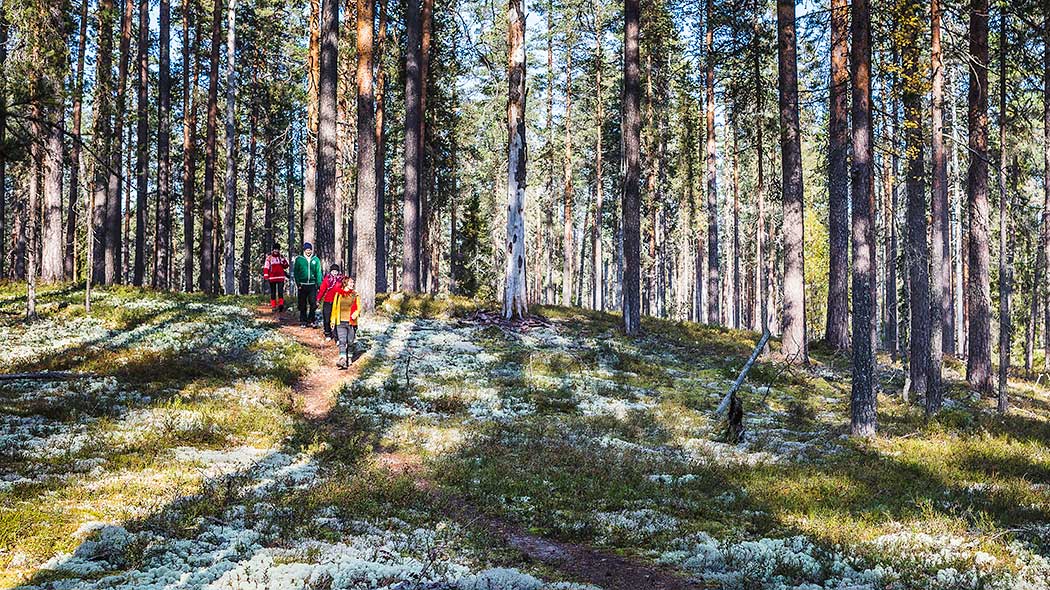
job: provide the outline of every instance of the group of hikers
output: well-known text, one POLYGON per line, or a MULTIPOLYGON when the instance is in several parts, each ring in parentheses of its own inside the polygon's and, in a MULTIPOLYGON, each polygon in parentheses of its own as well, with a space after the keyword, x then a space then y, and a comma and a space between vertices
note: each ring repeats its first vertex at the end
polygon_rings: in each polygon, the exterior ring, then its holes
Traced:
POLYGON ((337 341, 339 349, 339 359, 337 365, 340 369, 346 369, 352 360, 353 350, 360 310, 360 303, 353 277, 343 272, 338 264, 332 264, 327 274, 323 272, 321 259, 314 254, 312 243, 305 242, 301 254, 296 256, 290 264, 281 252, 280 245, 275 243, 271 252, 266 255, 263 267, 263 280, 269 284, 271 310, 276 314, 285 310, 285 281, 291 277, 298 289, 297 301, 300 325, 304 328, 318 328, 316 316, 318 304, 321 304, 323 330, 325 342, 337 341))

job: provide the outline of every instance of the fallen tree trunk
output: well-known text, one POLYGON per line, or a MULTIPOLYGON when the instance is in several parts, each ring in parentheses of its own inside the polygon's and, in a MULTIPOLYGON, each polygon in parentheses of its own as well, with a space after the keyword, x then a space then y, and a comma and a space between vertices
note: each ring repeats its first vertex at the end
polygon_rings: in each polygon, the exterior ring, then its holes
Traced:
POLYGON ((94 373, 59 371, 42 371, 38 372, 14 373, 4 374, 0 374, 0 381, 31 380, 70 380, 97 377, 94 373))
POLYGON ((720 415, 728 410, 726 436, 729 441, 735 443, 740 441, 743 435, 743 404, 736 394, 757 359, 765 348, 770 337, 770 332, 766 329, 743 368, 716 410, 715 415, 720 415))

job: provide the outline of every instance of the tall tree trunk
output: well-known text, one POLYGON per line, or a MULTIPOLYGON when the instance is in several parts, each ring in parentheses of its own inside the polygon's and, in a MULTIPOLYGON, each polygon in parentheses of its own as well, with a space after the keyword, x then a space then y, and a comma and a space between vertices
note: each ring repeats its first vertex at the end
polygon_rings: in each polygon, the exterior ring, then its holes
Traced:
MULTIPOLYGON (((302 210, 302 231, 303 241, 315 242, 317 208, 316 193, 318 112, 320 64, 320 0, 310 0, 309 28, 310 32, 308 50, 307 77, 308 82, 307 99, 307 125, 303 171, 304 183, 302 210)), ((290 239, 288 247, 295 248, 290 239)))
POLYGON ((764 244, 765 232, 765 190, 764 167, 764 95, 765 89, 762 76, 760 60, 760 0, 754 0, 752 51, 755 98, 755 111, 756 186, 755 195, 757 215, 757 221, 755 233, 755 265, 754 288, 757 311, 754 330, 764 332, 769 330, 769 317, 767 299, 769 269, 766 263, 767 252, 764 244))
MULTIPOLYGON (((508 0, 508 76, 509 86, 507 110, 508 154, 508 177, 507 193, 508 197, 506 246, 505 289, 503 300, 503 316, 509 320, 515 316, 523 318, 527 315, 527 285, 525 241, 525 216, 526 167, 527 159, 525 109, 526 83, 525 16, 523 12, 523 0, 508 0)), ((407 280, 412 279, 411 273, 405 272, 404 277, 408 291, 407 280)), ((408 216, 406 212, 406 236, 409 228, 408 216)), ((406 195, 406 211, 410 201, 406 195)), ((415 0, 409 0, 410 8, 415 0)), ((406 174, 408 169, 406 152, 406 174)), ((406 237, 406 246, 410 240, 406 237)), ((406 262, 406 271, 410 269, 406 262)))
MULTIPOLYGON (((76 262, 76 237, 78 197, 80 192, 80 159, 82 135, 82 108, 84 81, 84 68, 86 49, 88 14, 88 0, 82 0, 79 15, 79 26, 77 60, 72 91, 72 140, 69 155, 69 193, 65 229, 65 252, 63 264, 65 278, 77 281, 76 262)), ((0 196, 0 236, 4 235, 4 198, 0 196)), ((4 258, 4 240, 0 237, 0 277, 4 276, 3 262, 4 258)), ((0 40, 0 44, 4 45, 0 52, 6 53, 6 27, 4 37, 0 40)), ((4 174, 0 171, 0 185, 2 185, 4 174)), ((0 131, 0 143, 4 140, 0 131)), ((5 125, 0 120, 0 129, 5 125)), ((0 68, 4 61, 0 58, 0 68)), ((1 171, 5 163, 0 163, 1 171)), ((5 190, 0 187, 0 194, 5 190)))
POLYGON ((622 303, 624 332, 630 336, 640 333, 640 189, 639 185, 640 167, 640 69, 639 50, 640 0, 624 0, 625 25, 624 29, 623 120, 623 141, 625 164, 624 190, 622 199, 623 231, 622 241, 623 255, 622 303))
MULTIPOLYGON (((851 402, 851 432, 854 436, 873 437, 877 427, 876 403, 877 399, 874 387, 874 358, 870 328, 873 316, 874 266, 868 241, 871 234, 870 227, 872 223, 869 199, 861 197, 853 200, 852 211, 852 292, 853 314, 852 334, 853 354, 851 402)), ((852 195, 869 195, 872 190, 871 67, 871 41, 870 8, 868 0, 853 0, 851 7, 851 29, 853 42, 850 63, 853 161, 851 171, 852 195)))
POLYGON ((236 244, 237 156, 236 107, 237 88, 236 71, 236 0, 227 0, 227 28, 226 117, 225 125, 226 153, 225 197, 223 217, 224 237, 224 278, 223 285, 225 294, 235 293, 236 285, 235 269, 236 265, 236 244))
POLYGON ((148 0, 140 0, 138 35, 138 49, 137 110, 136 169, 136 211, 134 272, 132 281, 135 286, 143 286, 146 267, 145 259, 146 253, 145 249, 147 216, 148 166, 149 143, 148 114, 147 106, 148 98, 149 4, 148 0))
POLYGON ((125 170, 123 165, 127 95, 127 80, 130 64, 130 48, 135 0, 124 0, 124 12, 122 21, 116 94, 116 103, 113 133, 115 141, 110 161, 109 187, 106 205, 105 277, 105 283, 121 282, 124 242, 121 237, 121 218, 124 189, 123 185, 125 170))
POLYGON ((605 114, 604 109, 603 73, 604 67, 604 54, 602 42, 604 27, 601 17, 601 6, 598 0, 594 0, 595 24, 595 93, 597 105, 596 122, 595 170, 596 199, 595 212, 595 221, 592 233, 592 261, 593 308, 600 311, 605 311, 605 300, 604 296, 605 282, 603 256, 603 240, 602 235, 604 200, 604 184, 603 167, 604 155, 603 142, 605 114))
MULTIPOLYGON (((42 150, 42 172, 43 210, 44 209, 41 256, 41 280, 45 282, 57 282, 63 279, 63 228, 62 224, 63 130, 62 107, 47 109, 48 125, 42 130, 44 134, 42 150)), ((53 79, 50 84, 60 88, 53 79)), ((56 92, 61 97, 61 90, 56 92)))
POLYGON ((373 110, 374 106, 373 83, 373 31, 375 0, 357 0, 356 42, 357 46, 357 179, 356 193, 357 203, 354 214, 355 248, 355 264, 357 276, 357 289, 365 312, 374 309, 378 275, 377 268, 379 246, 377 232, 377 219, 382 213, 377 196, 377 179, 376 146, 377 134, 382 132, 377 128, 373 110))
MULTIPOLYGON (((195 17, 190 0, 183 0, 183 47, 182 51, 183 65, 183 161, 182 166, 183 216, 183 284, 185 291, 190 292, 194 287, 194 268, 193 247, 195 235, 195 224, 196 134, 197 106, 196 102, 197 72, 197 55, 190 41, 190 32, 194 27, 195 17)), ((199 44, 200 36, 198 32, 195 41, 199 44)))
POLYGON ((831 11, 831 61, 829 122, 828 203, 829 263, 827 317, 825 340, 833 349, 844 350, 849 349, 848 282, 849 210, 849 164, 848 87, 849 81, 848 60, 849 0, 833 0, 831 11))
POLYGON ((792 363, 808 363, 805 312, 803 184, 800 140, 794 0, 777 0, 778 38, 779 101, 781 129, 783 211, 784 296, 782 326, 782 353, 792 363))
MULTIPOLYGON (((1010 225, 1006 178, 1007 170, 1007 159, 1006 130, 1008 122, 1007 115, 1007 61, 1009 49, 1007 31, 1009 17, 1005 5, 1001 5, 999 36, 999 156, 999 270, 999 353, 997 410, 1001 414, 1005 414, 1008 408, 1008 375, 1011 362, 1012 324, 1011 312, 1012 272, 1012 238, 1008 241, 1007 237, 1010 225)), ((1016 161, 1011 171, 1011 190, 1015 190, 1016 161)))
POLYGON ((216 269, 214 234, 216 200, 215 195, 217 147, 219 52, 221 41, 222 7, 222 0, 213 0, 214 4, 211 25, 211 42, 209 58, 209 83, 206 128, 204 188, 202 204, 201 265, 201 275, 200 282, 201 290, 208 294, 216 293, 215 277, 216 269))
POLYGON ((737 105, 734 97, 730 122, 730 127, 732 151, 732 171, 733 193, 732 226, 732 270, 731 295, 729 299, 731 307, 730 327, 737 329, 742 328, 741 307, 742 291, 740 269, 740 263, 742 255, 740 248, 740 232, 739 228, 740 214, 739 189, 739 165, 738 138, 736 112, 737 105))
MULTIPOLYGON (((257 148, 257 132, 259 109, 256 99, 251 98, 251 112, 249 122, 249 142, 246 196, 244 208, 244 236, 240 267, 239 288, 240 294, 248 294, 250 290, 252 270, 253 216, 255 197, 256 168, 257 148)), ((272 167, 267 170, 267 183, 272 183, 272 167)), ((262 251, 266 252, 272 244, 263 244, 262 251)), ((258 82, 252 84, 251 90, 258 91, 258 82)), ((267 199, 272 202, 273 194, 268 194, 267 199)), ((271 205, 268 201, 267 207, 271 205)))
MULTIPOLYGON (((0 158, 0 279, 7 278, 6 268, 7 248, 7 221, 6 158, 0 158)), ((4 6, 0 4, 0 70, 4 70, 6 64, 9 27, 4 6)), ((6 141, 7 96, 6 81, 0 78, 0 145, 6 141)), ((86 18, 87 0, 84 0, 81 16, 81 42, 78 57, 80 65, 77 89, 82 93, 84 41, 87 32, 83 30, 86 25, 86 18)))
POLYGON ((546 21, 546 81, 547 91, 544 157, 545 163, 545 178, 544 199, 541 203, 544 219, 542 226, 543 276, 543 302, 548 305, 556 302, 554 290, 554 255, 555 247, 553 234, 555 226, 556 192, 554 187, 555 161, 555 130, 553 120, 553 112, 555 77, 553 56, 554 48, 554 15, 555 9, 553 0, 549 0, 545 3, 546 21))
POLYGON ((943 136, 944 66, 941 45, 941 0, 931 0, 931 58, 933 74, 931 110, 932 127, 931 232, 931 254, 930 267, 932 271, 931 299, 930 354, 927 383, 926 412, 930 414, 939 411, 943 399, 942 368, 943 355, 949 348, 944 341, 945 334, 951 335, 950 282, 951 278, 950 257, 950 237, 948 211, 947 163, 943 136))
POLYGON ((115 15, 113 0, 100 0, 98 11, 98 46, 96 52, 95 96, 92 108, 94 118, 93 133, 94 171, 91 190, 93 194, 89 238, 93 253, 91 271, 94 283, 106 282, 107 218, 107 204, 110 192, 109 182, 111 157, 113 146, 112 98, 113 94, 112 61, 113 36, 112 23, 115 15))
POLYGON ((418 139, 420 143, 418 152, 419 164, 418 172, 419 188, 419 245, 418 252, 420 272, 420 290, 436 293, 438 250, 433 245, 434 232, 431 232, 431 226, 435 221, 436 213, 431 204, 431 187, 433 183, 433 169, 432 158, 427 158, 430 152, 427 120, 428 112, 427 104, 429 75, 433 8, 433 0, 422 0, 420 53, 419 96, 419 130, 418 139))
POLYGON ((339 6, 338 0, 322 0, 320 27, 320 69, 318 87, 318 145, 316 199, 317 212, 314 249, 319 257, 325 264, 334 261, 335 226, 336 183, 338 147, 336 122, 337 114, 339 6))
MULTIPOLYGON (((924 398, 927 391, 926 380, 930 358, 930 325, 931 319, 928 232, 927 216, 926 212, 923 95, 927 72, 923 66, 919 44, 923 7, 918 0, 904 0, 900 27, 903 100, 905 115, 907 171, 907 244, 906 257, 910 282, 909 293, 909 355, 908 362, 911 388, 918 400, 924 398)), ((905 401, 910 392, 905 388, 905 401)))
MULTIPOLYGON (((28 169, 26 225, 26 280, 27 286, 26 309, 26 318, 29 322, 37 318, 36 305, 37 273, 39 245, 37 241, 39 217, 40 182, 43 153, 42 142, 37 139, 45 136, 44 124, 40 122, 44 116, 42 109, 38 103, 33 103, 31 110, 35 120, 31 126, 34 138, 30 146, 30 160, 28 164, 28 169)), ((32 74, 35 79, 30 81, 35 85, 40 82, 38 74, 32 74)), ((38 59, 38 55, 33 58, 38 59)))
MULTIPOLYGON (((1040 247, 1044 264, 1044 270, 1043 277, 1046 282, 1041 288, 1044 297, 1050 296, 1050 0, 1043 0, 1044 11, 1043 42, 1044 49, 1043 58, 1043 152, 1044 168, 1043 185, 1044 199, 1041 222, 1041 242, 1040 247)), ((1045 313, 1044 320, 1044 370, 1050 370, 1050 305, 1044 305, 1045 313)))
POLYGON ((706 155, 707 215, 708 266, 707 279, 707 322, 713 324, 721 324, 720 299, 719 295, 721 283, 719 248, 717 176, 714 87, 714 64, 713 43, 714 27, 712 21, 712 0, 706 0, 705 45, 705 58, 706 66, 705 83, 706 105, 706 132, 705 151, 706 155))
POLYGON ((171 279, 169 272, 172 257, 171 198, 170 118, 171 105, 170 70, 170 0, 161 0, 159 19, 159 68, 158 91, 157 170, 157 208, 155 241, 156 263, 154 271, 153 286, 165 290, 170 287, 171 279))
MULTIPOLYGON (((885 245, 886 249, 885 289, 887 314, 885 328, 885 344, 890 353, 892 359, 896 360, 899 350, 899 334, 897 276, 898 238, 897 218, 898 198, 896 183, 896 178, 898 167, 898 151, 893 149, 884 179, 886 195, 885 203, 886 209, 886 223, 888 235, 885 245)), ((889 132, 891 137, 891 144, 898 145, 900 139, 898 119, 899 115, 898 101, 899 81, 894 75, 891 79, 891 119, 889 132)))
POLYGON ((969 326, 967 370, 967 379, 972 388, 982 393, 992 393, 991 359, 989 249, 988 156, 988 0, 971 0, 969 45, 970 59, 970 80, 968 94, 968 116, 970 160, 967 175, 969 206, 969 281, 968 290, 969 326))
POLYGON ((376 189, 375 222, 375 292, 384 292, 388 291, 387 278, 387 267, 385 218, 386 204, 385 191, 386 185, 385 181, 386 143, 385 112, 386 72, 384 64, 387 30, 387 0, 380 0, 377 44, 375 58, 376 69, 375 92, 375 161, 376 165, 375 182, 376 189))
MULTIPOLYGON (((420 10, 420 0, 407 0, 406 21, 405 139, 404 148, 404 168, 405 186, 403 194, 403 223, 402 290, 411 293, 419 292, 420 252, 420 223, 421 219, 419 186, 422 163, 420 128, 422 115, 421 90, 422 79, 421 70, 421 52, 422 16, 420 10)), ((514 14, 509 16, 513 24, 514 14)))
POLYGON ((572 305, 573 247, 573 198, 574 194, 573 169, 572 134, 571 126, 574 124, 572 120, 572 48, 574 44, 572 39, 567 39, 566 44, 566 98, 563 124, 564 128, 563 209, 562 253, 563 257, 561 305, 566 306, 572 305))

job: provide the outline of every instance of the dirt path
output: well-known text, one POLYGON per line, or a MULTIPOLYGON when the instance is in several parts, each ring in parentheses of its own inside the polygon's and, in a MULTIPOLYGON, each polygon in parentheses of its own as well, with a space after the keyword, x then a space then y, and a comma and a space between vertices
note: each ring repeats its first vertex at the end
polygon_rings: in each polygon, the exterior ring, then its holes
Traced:
MULTIPOLYGON (((413 477, 418 488, 429 493, 435 503, 451 518, 465 525, 482 529, 521 553, 524 559, 558 569, 575 581, 593 584, 607 590, 695 590, 704 586, 663 569, 651 566, 639 560, 602 551, 583 545, 552 540, 529 533, 521 526, 501 518, 484 514, 466 500, 443 491, 427 477, 420 456, 378 449, 376 456, 377 464, 391 474, 413 477)), ((300 343, 319 358, 320 366, 295 384, 294 391, 301 401, 301 411, 308 419, 321 420, 327 417, 335 402, 335 394, 339 386, 357 376, 360 368, 354 364, 347 370, 337 370, 338 349, 333 342, 325 342, 321 330, 300 327, 294 314, 287 311, 278 317, 281 332, 300 343)), ((268 308, 261 307, 257 310, 262 318, 273 317, 268 308)))

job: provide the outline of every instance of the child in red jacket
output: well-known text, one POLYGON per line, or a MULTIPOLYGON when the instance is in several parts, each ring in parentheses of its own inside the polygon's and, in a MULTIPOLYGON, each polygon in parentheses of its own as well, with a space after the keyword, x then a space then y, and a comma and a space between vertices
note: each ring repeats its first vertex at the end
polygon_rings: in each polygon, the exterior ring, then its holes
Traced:
POLYGON ((333 264, 330 269, 329 273, 325 276, 318 291, 317 302, 322 304, 323 329, 324 333, 325 341, 330 341, 333 337, 333 327, 331 322, 331 318, 334 300, 342 282, 342 275, 340 266, 333 264))
POLYGON ((269 283, 271 298, 270 302, 272 311, 279 312, 283 312, 285 304, 284 297, 284 285, 287 275, 289 265, 287 260, 280 252, 280 245, 275 243, 271 252, 265 258, 263 269, 263 279, 269 283))

